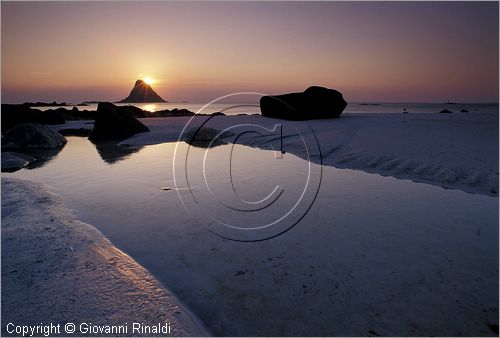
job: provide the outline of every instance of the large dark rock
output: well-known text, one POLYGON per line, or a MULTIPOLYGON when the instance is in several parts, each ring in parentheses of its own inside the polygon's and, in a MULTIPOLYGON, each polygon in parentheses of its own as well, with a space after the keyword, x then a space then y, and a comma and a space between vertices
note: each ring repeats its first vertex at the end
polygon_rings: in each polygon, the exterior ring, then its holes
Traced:
POLYGON ((261 112, 263 116, 291 120, 306 120, 313 119, 334 118, 339 117, 347 105, 341 93, 335 90, 317 86, 313 86, 300 93, 293 93, 271 96, 263 96, 260 101, 261 112))
POLYGON ((116 103, 142 103, 163 102, 168 102, 163 99, 153 90, 151 86, 146 83, 142 80, 136 80, 135 84, 128 97, 116 103))
POLYGON ((126 139, 138 133, 150 131, 147 127, 135 118, 119 110, 119 108, 111 103, 105 102, 99 104, 97 109, 96 118, 93 131, 88 138, 92 141, 111 140, 126 139))
POLYGON ((43 149, 58 148, 62 148, 67 142, 63 136, 49 127, 39 124, 25 123, 27 124, 21 124, 14 127, 6 132, 2 140, 2 149, 30 149, 39 148, 43 149))
POLYGON ((27 105, 9 104, 1 104, 1 128, 2 132, 6 131, 17 125, 25 123, 32 123, 56 125, 66 123, 61 110, 40 111, 40 110, 31 108, 27 105))

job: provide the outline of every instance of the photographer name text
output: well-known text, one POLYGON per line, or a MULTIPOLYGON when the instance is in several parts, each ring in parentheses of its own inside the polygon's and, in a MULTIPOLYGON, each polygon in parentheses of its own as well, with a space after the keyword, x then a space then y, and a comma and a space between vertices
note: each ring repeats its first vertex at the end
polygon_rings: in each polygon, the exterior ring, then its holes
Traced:
POLYGON ((42 323, 38 325, 17 325, 13 323, 6 324, 6 332, 12 335, 20 336, 24 337, 43 336, 47 337, 53 335, 76 334, 76 335, 85 334, 95 334, 93 335, 108 334, 120 335, 129 334, 145 335, 154 334, 160 334, 167 335, 171 333, 171 323, 160 323, 152 325, 137 322, 120 324, 121 325, 99 325, 91 323, 87 323, 83 322, 78 324, 73 323, 57 324, 50 323, 46 324, 42 323))

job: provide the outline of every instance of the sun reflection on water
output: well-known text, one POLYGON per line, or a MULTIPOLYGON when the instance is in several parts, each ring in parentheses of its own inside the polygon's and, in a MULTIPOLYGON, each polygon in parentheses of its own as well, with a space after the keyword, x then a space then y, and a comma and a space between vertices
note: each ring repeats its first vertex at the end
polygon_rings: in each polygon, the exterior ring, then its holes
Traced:
POLYGON ((148 111, 153 112, 157 110, 157 105, 155 104, 146 104, 142 106, 142 109, 148 111))

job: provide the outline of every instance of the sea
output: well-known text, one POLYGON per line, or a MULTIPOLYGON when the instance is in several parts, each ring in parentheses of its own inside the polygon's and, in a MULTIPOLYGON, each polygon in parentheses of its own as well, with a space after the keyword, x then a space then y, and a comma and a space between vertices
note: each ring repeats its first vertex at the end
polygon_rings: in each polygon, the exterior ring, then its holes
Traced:
MULTIPOLYGON (((446 109, 452 112, 489 113, 495 112, 498 113, 499 109, 498 103, 349 103, 343 113, 438 113, 443 110, 446 109)), ((187 109, 196 113, 208 114, 216 112, 222 112, 227 115, 250 114, 260 114, 260 108, 258 102, 238 103, 218 103, 210 104, 204 103, 169 102, 165 103, 145 103, 127 104, 117 103, 118 106, 131 105, 153 112, 168 109, 187 109)), ((76 106, 80 110, 97 110, 97 103, 93 103, 86 106, 76 106)), ((42 107, 33 107, 42 110, 60 108, 52 105, 42 107)), ((72 109, 74 106, 66 106, 67 109, 72 109)))

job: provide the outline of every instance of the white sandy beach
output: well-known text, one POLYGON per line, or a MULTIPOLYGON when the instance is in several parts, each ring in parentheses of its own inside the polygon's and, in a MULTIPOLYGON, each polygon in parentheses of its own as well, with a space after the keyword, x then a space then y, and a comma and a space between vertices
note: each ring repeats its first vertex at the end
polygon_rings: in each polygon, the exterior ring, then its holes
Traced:
MULTIPOLYGON (((6 330, 13 330, 16 325, 43 325, 74 323, 77 336, 165 336, 165 333, 145 334, 133 331, 132 322, 141 323, 151 327, 168 323, 171 330, 168 336, 205 336, 209 334, 202 324, 168 291, 150 274, 130 257, 115 247, 95 228, 76 219, 72 212, 64 207, 59 196, 50 193, 40 184, 14 179, 2 179, 2 335, 12 335, 6 330), (93 326, 98 326, 102 329, 112 325, 128 327, 127 333, 83 332, 93 326), (7 329, 8 322, 14 324, 7 329)), ((51 336, 69 336, 62 328, 59 334, 52 332, 51 336)), ((36 336, 44 336, 39 332, 36 336)))

